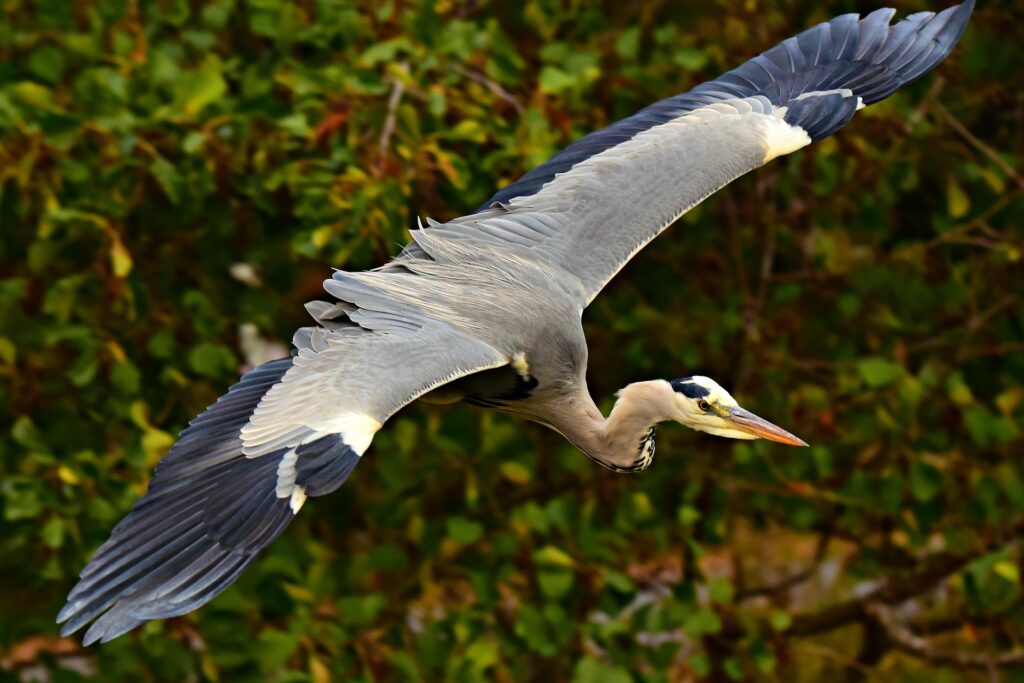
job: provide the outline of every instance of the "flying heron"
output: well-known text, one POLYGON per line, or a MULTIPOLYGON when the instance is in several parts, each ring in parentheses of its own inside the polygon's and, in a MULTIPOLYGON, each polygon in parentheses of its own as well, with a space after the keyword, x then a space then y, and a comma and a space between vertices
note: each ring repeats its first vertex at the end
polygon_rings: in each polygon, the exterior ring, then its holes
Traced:
POLYGON ((623 387, 607 419, 592 400, 585 381, 588 351, 580 318, 585 308, 630 258, 693 206, 740 175, 840 130, 861 107, 877 102, 932 69, 950 53, 969 20, 975 0, 969 0, 938 13, 921 12, 890 25, 895 9, 880 9, 862 18, 850 13, 804 31, 716 79, 656 103, 604 129, 585 136, 499 192, 473 213, 446 223, 428 221, 394 260, 367 272, 336 272, 323 285, 329 300, 306 304, 315 323, 294 333, 292 355, 254 368, 186 428, 156 469, 148 489, 83 570, 58 618, 65 636, 92 622, 83 642, 107 641, 150 619, 181 615, 197 608, 223 591, 290 522, 309 497, 332 493, 346 480, 390 415, 414 400, 457 401, 511 413, 555 429, 596 462, 621 473, 644 470, 653 462, 656 423, 674 421, 703 432, 735 439, 768 439, 790 445, 806 445, 799 438, 744 409, 716 381, 700 376, 638 382, 623 387))

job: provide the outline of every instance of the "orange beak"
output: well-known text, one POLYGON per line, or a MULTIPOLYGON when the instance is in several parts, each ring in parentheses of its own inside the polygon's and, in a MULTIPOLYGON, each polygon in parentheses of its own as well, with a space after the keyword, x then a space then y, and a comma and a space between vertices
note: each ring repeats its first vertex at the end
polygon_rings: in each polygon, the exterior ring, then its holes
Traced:
POLYGON ((726 414, 721 417, 730 422, 732 427, 757 437, 793 446, 809 446, 803 440, 783 429, 744 409, 737 406, 726 409, 726 414))

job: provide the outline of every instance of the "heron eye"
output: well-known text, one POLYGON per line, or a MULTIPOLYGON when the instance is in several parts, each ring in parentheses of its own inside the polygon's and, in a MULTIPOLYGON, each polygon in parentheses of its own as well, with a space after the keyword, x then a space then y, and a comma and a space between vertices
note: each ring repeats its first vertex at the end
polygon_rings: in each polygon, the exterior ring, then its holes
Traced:
POLYGON ((699 400, 697 403, 698 408, 703 411, 707 412, 711 410, 711 406, 707 401, 703 400, 699 400))

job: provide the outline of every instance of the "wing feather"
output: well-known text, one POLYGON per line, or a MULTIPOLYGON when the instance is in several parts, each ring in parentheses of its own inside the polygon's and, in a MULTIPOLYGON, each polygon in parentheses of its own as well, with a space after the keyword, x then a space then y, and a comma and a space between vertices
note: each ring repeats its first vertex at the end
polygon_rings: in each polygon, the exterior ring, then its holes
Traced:
MULTIPOLYGON (((968 0, 939 13, 921 12, 890 26, 893 9, 879 9, 863 18, 851 13, 811 28, 783 42, 715 80, 655 104, 622 121, 582 138, 492 197, 476 213, 427 230, 443 230, 445 235, 535 250, 534 255, 580 279, 588 303, 617 271, 641 248, 687 210, 735 178, 777 157, 834 133, 847 124, 858 109, 890 95, 901 86, 923 75, 947 56, 960 37, 973 10, 974 0, 968 0), (558 228, 544 231, 532 229, 539 224, 558 228)), ((424 250, 413 244, 406 248, 401 258, 423 258, 424 250)))
MULTIPOLYGON (((181 615, 208 602, 226 588, 289 523, 308 496, 321 496, 336 490, 350 475, 377 429, 395 411, 428 386, 483 368, 496 367, 508 361, 492 349, 427 318, 403 319, 400 309, 387 310, 385 299, 362 292, 382 310, 366 314, 380 329, 354 334, 317 327, 299 339, 318 339, 318 345, 301 347, 296 356, 268 363, 250 372, 222 398, 192 422, 156 470, 148 491, 87 564, 58 617, 67 635, 92 622, 83 642, 107 641, 149 619, 181 615)), ((334 305, 333 311, 355 313, 358 307, 334 305)), ((311 311, 327 315, 328 307, 313 305, 311 311)))

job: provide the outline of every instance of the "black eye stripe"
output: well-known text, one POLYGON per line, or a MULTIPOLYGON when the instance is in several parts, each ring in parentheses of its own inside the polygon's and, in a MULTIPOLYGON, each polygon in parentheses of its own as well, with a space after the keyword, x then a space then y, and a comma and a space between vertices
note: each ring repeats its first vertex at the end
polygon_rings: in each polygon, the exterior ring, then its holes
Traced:
POLYGON ((687 377, 674 380, 670 383, 674 391, 682 394, 688 398, 695 399, 707 397, 710 393, 708 389, 690 379, 692 378, 687 377))

